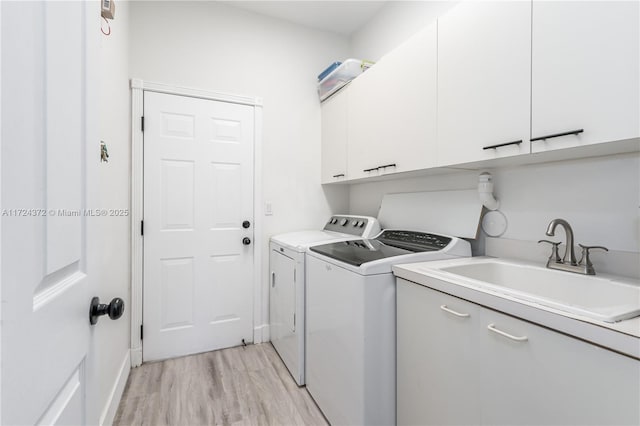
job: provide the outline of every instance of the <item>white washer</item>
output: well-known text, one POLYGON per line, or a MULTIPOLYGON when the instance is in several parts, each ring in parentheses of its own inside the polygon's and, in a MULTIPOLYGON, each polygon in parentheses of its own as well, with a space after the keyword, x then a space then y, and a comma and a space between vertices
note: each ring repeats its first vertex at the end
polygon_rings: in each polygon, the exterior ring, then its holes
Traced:
POLYGON ((305 252, 311 245, 362 238, 372 238, 380 232, 380 227, 376 218, 364 216, 338 215, 330 217, 323 230, 301 231, 277 235, 271 238, 270 247, 270 340, 298 385, 305 385, 305 252))
POLYGON ((396 381, 395 377, 396 359, 396 301, 395 278, 390 267, 395 264, 408 263, 471 256, 471 251, 469 242, 458 238, 412 231, 385 230, 377 238, 345 241, 313 246, 307 252, 307 389, 332 425, 393 425, 396 421, 396 381))

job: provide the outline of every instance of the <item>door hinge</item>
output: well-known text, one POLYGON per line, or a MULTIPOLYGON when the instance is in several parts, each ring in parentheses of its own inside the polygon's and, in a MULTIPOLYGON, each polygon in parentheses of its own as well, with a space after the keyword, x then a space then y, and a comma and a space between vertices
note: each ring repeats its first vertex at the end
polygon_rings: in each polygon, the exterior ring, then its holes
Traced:
POLYGON ((144 132, 144 116, 142 116, 141 119, 141 131, 144 132))
POLYGON ((144 337, 143 330, 143 326, 141 323, 140 328, 140 340, 143 340, 143 335, 144 337))
POLYGON ((144 234, 144 222, 142 219, 141 224, 141 236, 145 235, 144 234))

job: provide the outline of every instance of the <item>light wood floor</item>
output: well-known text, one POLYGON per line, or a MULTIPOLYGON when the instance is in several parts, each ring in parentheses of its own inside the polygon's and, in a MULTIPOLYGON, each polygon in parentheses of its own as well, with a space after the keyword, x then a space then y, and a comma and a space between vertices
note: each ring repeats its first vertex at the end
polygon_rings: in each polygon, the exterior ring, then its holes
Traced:
POLYGON ((132 370, 115 418, 114 425, 268 425, 327 425, 326 421, 305 388, 298 387, 270 343, 233 348, 143 365, 132 370))

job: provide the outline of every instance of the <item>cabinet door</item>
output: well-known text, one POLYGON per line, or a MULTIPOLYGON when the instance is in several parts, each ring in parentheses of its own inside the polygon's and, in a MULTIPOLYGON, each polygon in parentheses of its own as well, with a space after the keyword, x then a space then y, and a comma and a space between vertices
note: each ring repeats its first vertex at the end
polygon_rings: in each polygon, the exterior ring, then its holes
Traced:
POLYGON ((348 87, 343 89, 322 103, 321 110, 322 118, 321 133, 322 131, 321 169, 321 183, 328 183, 336 182, 347 179, 347 121, 348 87))
POLYGON ((536 141, 532 140, 531 147, 534 152, 640 137, 640 18, 640 3, 632 1, 533 1, 532 102, 532 139, 582 129, 583 133, 536 141))
POLYGON ((481 374, 482 391, 479 396, 482 408, 482 424, 493 425, 507 424, 568 425, 640 424, 640 411, 637 406, 640 399, 640 362, 588 343, 559 333, 488 309, 482 309, 480 344, 476 349, 482 355, 481 374))
POLYGON ((443 293, 398 278, 397 283, 397 425, 408 425, 477 424, 480 414, 478 402, 479 388, 479 368, 477 346, 477 334, 480 308, 476 305, 443 293))
POLYGON ((438 20, 438 164, 443 166, 529 153, 530 118, 531 34, 531 3, 527 1, 501 2, 463 1, 438 20), (491 146, 515 142, 502 147, 483 149, 491 146))
POLYGON ((348 132, 349 136, 348 153, 348 174, 350 179, 360 178, 432 167, 436 165, 437 52, 437 29, 435 25, 430 25, 385 56, 372 67, 352 82, 349 93, 348 132))

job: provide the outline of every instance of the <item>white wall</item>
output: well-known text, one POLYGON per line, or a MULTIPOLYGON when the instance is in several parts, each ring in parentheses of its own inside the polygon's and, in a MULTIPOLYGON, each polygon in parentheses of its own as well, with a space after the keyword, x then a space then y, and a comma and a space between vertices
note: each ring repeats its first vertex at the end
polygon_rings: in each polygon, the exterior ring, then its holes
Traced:
MULTIPOLYGON (((275 233, 310 228, 319 229, 331 213, 348 209, 348 189, 344 187, 323 189, 320 185, 320 107, 316 92, 316 75, 334 60, 348 57, 348 43, 346 38, 333 34, 305 28, 283 21, 262 16, 215 2, 133 2, 131 6, 131 39, 130 62, 131 77, 152 81, 237 94, 262 97, 264 101, 264 115, 262 157, 262 175, 263 199, 273 205, 273 216, 264 217, 262 234, 264 238, 262 268, 264 280, 263 294, 267 295, 268 255, 268 238, 275 233)), ((269 321, 265 296, 263 322, 269 321)))
MULTIPOLYGON (((514 240, 535 241, 546 238, 545 233, 548 223, 555 218, 564 218, 572 225, 577 242, 589 245, 603 245, 615 251, 640 252, 640 222, 638 208, 640 204, 640 157, 638 153, 488 170, 492 173, 495 186, 494 193, 500 201, 500 209, 507 217, 508 229, 501 238, 514 240)), ((462 171, 452 174, 350 185, 350 213, 376 215, 384 193, 461 189, 472 189, 476 187, 479 172, 462 171)), ((556 238, 564 241, 563 233, 559 231, 556 238)))
POLYGON ((378 11, 374 17, 350 37, 350 49, 352 57, 376 61, 421 29, 434 21, 439 16, 455 5, 458 1, 408 1, 398 0, 388 2, 378 11))
MULTIPOLYGON (((126 373, 131 367, 128 359, 130 342, 130 218, 126 216, 96 218, 90 222, 95 241, 89 253, 97 282, 95 295, 100 297, 102 303, 109 303, 115 296, 125 300, 125 313, 119 320, 113 321, 103 316, 92 330, 91 366, 88 376, 88 392, 89 424, 111 424, 124 383, 118 383, 122 370, 126 373)), ((99 53, 100 69, 99 93, 100 110, 99 137, 107 144, 110 162, 97 164, 97 187, 92 189, 92 198, 97 205, 90 207, 98 209, 130 209, 130 106, 128 50, 129 26, 129 2, 118 2, 114 21, 110 21, 111 33, 108 37, 100 33, 100 49, 99 53)), ((96 146, 96 163, 99 154, 96 146)))

